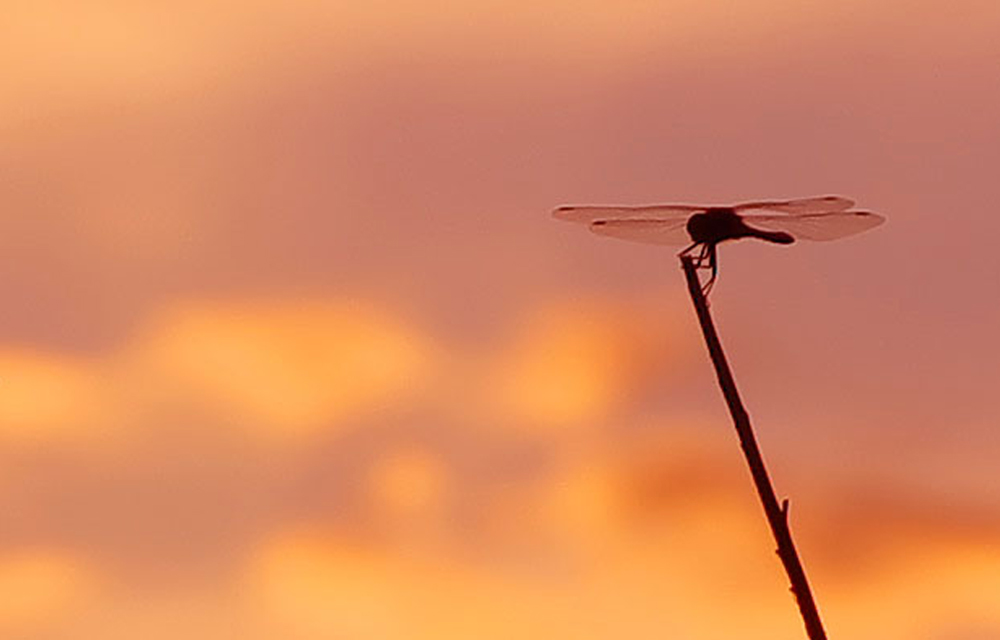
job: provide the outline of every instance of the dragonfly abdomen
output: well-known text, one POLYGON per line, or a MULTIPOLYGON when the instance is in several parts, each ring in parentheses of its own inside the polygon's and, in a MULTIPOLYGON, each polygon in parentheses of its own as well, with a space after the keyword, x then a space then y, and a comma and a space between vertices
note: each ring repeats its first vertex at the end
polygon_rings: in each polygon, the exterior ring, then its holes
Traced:
POLYGON ((769 231, 757 229, 744 225, 749 230, 752 232, 749 236, 775 243, 782 244, 791 244, 795 242, 795 238, 790 234, 786 232, 776 231, 769 231))

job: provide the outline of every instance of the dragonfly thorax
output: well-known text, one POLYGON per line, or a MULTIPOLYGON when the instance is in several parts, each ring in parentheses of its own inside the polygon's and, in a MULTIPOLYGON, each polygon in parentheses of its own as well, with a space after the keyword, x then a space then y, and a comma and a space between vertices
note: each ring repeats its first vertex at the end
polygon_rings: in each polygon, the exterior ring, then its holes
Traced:
POLYGON ((686 227, 689 234, 694 242, 714 244, 729 239, 733 239, 747 236, 749 230, 741 218, 732 208, 724 207, 712 207, 703 212, 692 215, 687 222, 686 227))

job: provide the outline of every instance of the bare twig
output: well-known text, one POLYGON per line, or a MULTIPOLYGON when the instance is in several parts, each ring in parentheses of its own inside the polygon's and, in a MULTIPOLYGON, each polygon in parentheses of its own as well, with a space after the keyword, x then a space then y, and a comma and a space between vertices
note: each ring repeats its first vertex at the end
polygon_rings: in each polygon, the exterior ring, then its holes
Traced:
POLYGON ((682 254, 681 259, 688 287, 721 388, 726 400, 760 499, 777 546, 776 551, 786 571, 810 640, 825 640, 826 636, 802 566, 797 554, 788 525, 788 499, 778 503, 752 429, 749 417, 743 405, 712 320, 697 272, 697 268, 692 257, 682 254))

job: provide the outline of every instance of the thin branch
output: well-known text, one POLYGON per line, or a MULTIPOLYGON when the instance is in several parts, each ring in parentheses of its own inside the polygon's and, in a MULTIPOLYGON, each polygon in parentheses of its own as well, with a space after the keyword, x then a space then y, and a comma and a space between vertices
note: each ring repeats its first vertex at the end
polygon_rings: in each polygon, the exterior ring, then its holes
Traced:
POLYGON ((788 499, 778 503, 752 429, 749 417, 743 405, 712 320, 693 258, 682 254, 681 259, 689 290, 720 385, 734 422, 744 454, 777 546, 776 551, 786 571, 810 640, 826 640, 825 632, 803 568, 797 554, 787 522, 788 512, 788 499))

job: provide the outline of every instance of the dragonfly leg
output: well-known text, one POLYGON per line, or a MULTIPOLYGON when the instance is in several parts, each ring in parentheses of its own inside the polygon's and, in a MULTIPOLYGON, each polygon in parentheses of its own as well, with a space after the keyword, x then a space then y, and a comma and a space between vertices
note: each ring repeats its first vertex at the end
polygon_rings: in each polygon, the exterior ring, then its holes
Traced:
POLYGON ((706 242, 706 244, 702 244, 696 262, 696 266, 699 268, 704 268, 706 259, 709 257, 709 246, 706 242))
POLYGON ((717 278, 718 271, 716 247, 715 244, 706 244, 708 263, 707 268, 711 268, 711 275, 708 281, 703 285, 702 290, 703 295, 707 296, 711 290, 717 278))
POLYGON ((698 246, 698 242, 695 242, 685 248, 680 252, 679 252, 678 256, 684 256, 689 254, 694 248, 698 246))

